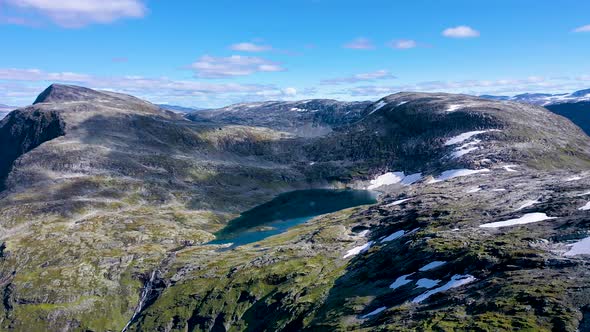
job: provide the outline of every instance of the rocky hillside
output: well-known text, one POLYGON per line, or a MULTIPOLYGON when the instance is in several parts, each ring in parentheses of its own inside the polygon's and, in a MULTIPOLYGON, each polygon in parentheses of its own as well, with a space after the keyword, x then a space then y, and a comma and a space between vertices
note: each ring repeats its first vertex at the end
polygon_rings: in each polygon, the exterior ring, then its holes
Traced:
POLYGON ((0 288, 3 300, 0 310, 0 329, 22 331, 52 330, 75 331, 154 331, 437 330, 583 330, 589 323, 587 255, 590 185, 590 139, 571 122, 540 107, 487 100, 462 95, 401 93, 349 111, 325 111, 325 116, 302 117, 322 113, 305 102, 307 112, 286 109, 269 118, 223 115, 191 121, 134 97, 70 86, 53 85, 40 95, 34 105, 17 110, 0 123, 0 148, 3 153, 5 188, 0 194, 0 288), (284 192, 304 188, 343 188, 367 188, 381 192, 377 203, 325 214, 279 235, 236 248, 205 244, 235 216, 284 192), (318 133, 309 129, 329 128, 318 133))
POLYGON ((246 103, 233 105, 218 109, 200 111, 189 114, 187 118, 194 121, 210 121, 234 124, 265 127, 288 132, 301 136, 308 137, 319 136, 331 132, 333 128, 349 124, 359 120, 363 111, 372 103, 368 102, 340 102, 335 100, 315 99, 295 102, 282 102, 276 101, 257 103, 246 103))

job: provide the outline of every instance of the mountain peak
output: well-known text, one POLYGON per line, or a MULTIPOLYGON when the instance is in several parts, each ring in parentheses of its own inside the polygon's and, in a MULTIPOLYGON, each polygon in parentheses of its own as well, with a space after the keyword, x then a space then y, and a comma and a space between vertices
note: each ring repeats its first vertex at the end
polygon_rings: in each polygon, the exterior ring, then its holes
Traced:
POLYGON ((57 102, 80 101, 86 101, 99 98, 103 93, 87 88, 79 86, 59 84, 54 83, 44 90, 36 99, 33 104, 44 103, 57 102))

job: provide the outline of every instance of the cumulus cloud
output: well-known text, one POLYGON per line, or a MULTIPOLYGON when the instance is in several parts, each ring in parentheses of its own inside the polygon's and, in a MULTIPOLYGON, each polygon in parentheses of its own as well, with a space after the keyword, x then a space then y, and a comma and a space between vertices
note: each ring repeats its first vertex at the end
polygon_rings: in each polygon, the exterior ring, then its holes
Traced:
POLYGON ((275 72, 286 71, 278 63, 259 57, 234 55, 229 57, 216 57, 205 55, 198 59, 197 61, 190 65, 190 68, 195 71, 195 76, 202 78, 222 78, 251 75, 257 72, 275 72))
POLYGON ((451 38, 469 38, 478 37, 480 36, 480 32, 468 26, 466 26, 462 25, 462 26, 453 27, 445 29, 442 33, 443 36, 451 38))
POLYGON ((273 48, 269 45, 264 45, 247 42, 243 42, 241 43, 237 43, 230 46, 230 49, 235 51, 250 52, 262 52, 271 50, 273 48))
POLYGON ((410 40, 403 39, 399 40, 393 41, 389 43, 389 46, 396 49, 409 49, 414 48, 418 46, 416 41, 414 40, 410 40))
POLYGON ((124 18, 140 18, 146 15, 147 10, 144 4, 141 0, 62 0, 58 1, 52 0, 0 0, 0 3, 2 3, 19 10, 35 13, 48 18, 55 23, 64 27, 79 27, 94 23, 99 23, 103 24, 112 22, 124 18))
POLYGON ((361 37, 353 40, 343 45, 344 48, 361 50, 374 49, 375 47, 372 42, 369 39, 361 37))
POLYGON ((590 25, 585 25, 583 26, 578 27, 572 31, 576 32, 590 32, 590 25))
POLYGON ((392 79, 397 78, 386 70, 377 70, 377 71, 365 73, 356 74, 351 76, 322 80, 321 83, 323 85, 335 85, 351 83, 356 83, 366 81, 370 81, 392 79))

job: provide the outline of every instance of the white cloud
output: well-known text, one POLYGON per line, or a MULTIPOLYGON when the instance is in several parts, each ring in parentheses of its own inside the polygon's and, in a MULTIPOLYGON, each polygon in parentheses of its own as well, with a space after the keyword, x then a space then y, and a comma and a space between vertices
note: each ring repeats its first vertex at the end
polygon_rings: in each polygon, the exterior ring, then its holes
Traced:
POLYGON ((590 25, 584 25, 586 26, 581 26, 573 30, 575 32, 590 32, 590 25))
POLYGON ((448 28, 446 29, 442 32, 443 36, 451 38, 469 38, 478 37, 480 36, 480 32, 468 26, 458 26, 456 27, 448 28))
POLYGON ((79 82, 83 82, 89 80, 90 76, 82 74, 73 73, 69 72, 57 72, 51 73, 42 71, 38 69, 26 69, 4 68, 0 68, 0 80, 23 81, 37 81, 41 80, 46 81, 58 81, 79 82))
POLYGON ((250 52, 262 52, 271 50, 273 48, 269 45, 263 45, 247 42, 243 42, 241 43, 237 43, 230 46, 230 49, 235 51, 250 52))
POLYGON ((392 41, 389 45, 390 47, 398 49, 409 49, 414 48, 418 46, 416 41, 412 40, 407 40, 404 39, 400 40, 392 41))
POLYGON ((402 91, 437 92, 462 93, 477 95, 482 94, 504 94, 513 95, 525 92, 546 92, 553 93, 574 91, 580 89, 580 83, 583 77, 573 78, 568 78, 550 79, 538 76, 531 76, 526 78, 516 79, 478 80, 448 81, 425 81, 412 84, 385 86, 373 85, 359 86, 341 90, 336 94, 357 97, 381 97, 385 95, 402 91))
POLYGON ((386 70, 377 70, 377 71, 365 73, 357 74, 348 77, 344 77, 322 80, 320 84, 327 85, 336 85, 350 83, 354 83, 366 81, 370 81, 390 79, 394 79, 397 78, 386 70))
POLYGON ((260 57, 234 55, 229 57, 216 57, 205 55, 198 59, 197 61, 190 65, 190 68, 194 70, 197 77, 204 78, 221 78, 250 75, 257 72, 273 72, 286 71, 279 64, 260 57))
POLYGON ((146 14, 147 10, 142 0, 37 0, 2 0, 0 3, 4 3, 20 10, 32 11, 48 18, 56 24, 66 27, 79 27, 94 23, 109 23, 122 18, 138 18, 142 17, 146 14))
POLYGON ((296 89, 292 87, 289 87, 282 90, 282 93, 287 96, 293 96, 297 95, 297 91, 296 89))
POLYGON ((150 100, 167 101, 174 102, 178 100, 201 100, 204 105, 222 106, 232 102, 239 102, 247 100, 261 100, 266 95, 271 95, 275 98, 286 98, 295 96, 297 92, 296 88, 289 87, 282 89, 274 85, 202 82, 194 80, 176 80, 164 77, 154 78, 138 76, 116 76, 112 77, 94 76, 85 74, 64 72, 48 72, 37 69, 20 69, 10 68, 6 69, 0 68, 0 100, 4 103, 9 103, 19 105, 29 104, 49 83, 65 83, 81 85, 91 88, 126 93, 150 100))
POLYGON ((365 50, 370 49, 374 49, 375 47, 369 39, 360 37, 350 42, 346 43, 343 47, 345 48, 352 49, 365 50))

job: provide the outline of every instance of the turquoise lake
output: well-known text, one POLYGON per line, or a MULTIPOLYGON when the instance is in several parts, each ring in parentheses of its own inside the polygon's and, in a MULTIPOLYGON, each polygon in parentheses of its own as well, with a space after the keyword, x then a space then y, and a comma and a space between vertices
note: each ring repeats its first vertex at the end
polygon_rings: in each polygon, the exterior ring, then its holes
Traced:
POLYGON ((363 190, 345 190, 313 189, 294 191, 282 194, 270 201, 255 207, 243 213, 237 218, 229 222, 225 228, 215 234, 217 238, 208 244, 227 244, 232 243, 232 247, 253 243, 284 232, 290 228, 306 222, 317 216, 356 206, 376 203, 376 193, 363 190))

